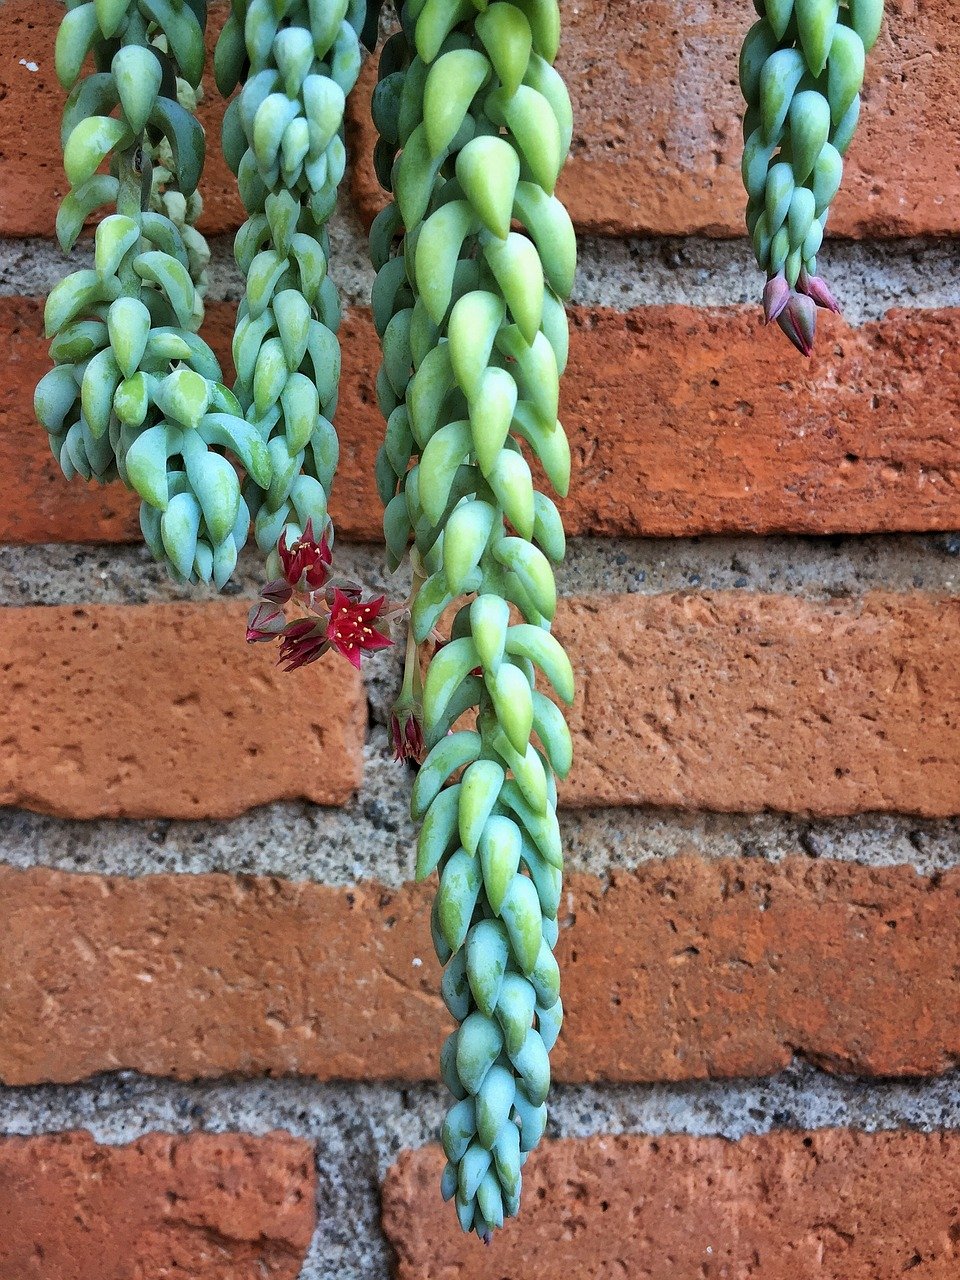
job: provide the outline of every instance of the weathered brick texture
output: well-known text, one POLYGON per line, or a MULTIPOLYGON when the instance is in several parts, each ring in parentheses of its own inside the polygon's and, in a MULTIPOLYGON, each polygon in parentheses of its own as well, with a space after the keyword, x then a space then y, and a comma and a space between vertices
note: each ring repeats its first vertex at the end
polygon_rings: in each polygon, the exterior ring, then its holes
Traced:
MULTIPOLYGON (((577 744, 574 769, 560 796, 565 805, 644 804, 732 812, 772 809, 831 816, 878 810, 940 817, 960 813, 960 696, 953 675, 960 663, 960 600, 884 593, 826 603, 786 596, 722 592, 645 596, 600 596, 562 603, 556 626, 578 669, 579 692, 569 720, 577 744)), ((0 613, 0 696, 6 709, 0 802, 73 817, 116 816, 226 817, 272 799, 302 797, 324 804, 344 803, 359 781, 365 710, 360 682, 346 663, 328 657, 292 684, 276 667, 274 647, 243 647, 244 604, 229 605, 109 606, 9 609, 0 613)))
MULTIPOLYGON (((737 80, 738 43, 757 15, 747 0, 563 0, 564 37, 558 64, 570 88, 576 123, 572 154, 557 189, 581 230, 607 233, 742 235, 744 198, 739 175, 742 107, 737 80)), ((959 228, 956 198, 960 176, 960 98, 956 81, 960 64, 960 37, 953 0, 887 0, 887 26, 869 61, 860 131, 847 159, 844 187, 831 218, 831 233, 845 236, 954 234, 959 228)), ((372 172, 373 133, 367 106, 376 74, 368 67, 351 103, 355 201, 369 220, 385 199, 372 172)))
POLYGON ((927 1280, 955 1280, 958 1270, 957 1200, 960 1195, 960 1134, 868 1133, 828 1130, 813 1132, 779 1132, 732 1142, 717 1138, 613 1136, 548 1143, 532 1155, 522 1174, 527 1211, 497 1234, 495 1260, 476 1238, 460 1234, 451 1206, 442 1204, 436 1191, 444 1159, 438 1147, 403 1153, 388 1175, 384 1191, 383 1222, 399 1257, 397 1280, 481 1280, 527 1275, 535 1258, 537 1280, 601 1280, 620 1275, 634 1280, 792 1280, 815 1276, 820 1280, 896 1280, 913 1273, 927 1280))
POLYGON ((259 1139, 237 1134, 148 1135, 125 1147, 100 1145, 85 1131, 29 1138, 0 1138, 0 1280, 121 1280, 182 1276, 205 1280, 297 1280, 315 1223, 315 1174, 311 1144, 278 1132, 259 1139))
MULTIPOLYGON (((390 889, 371 883, 342 888, 251 877, 164 875, 133 878, 0 869, 0 991, 0 1079, 8 1083, 67 1082, 118 1067, 183 1078, 231 1073, 307 1074, 326 1079, 425 1079, 436 1075, 436 1051, 448 1027, 429 935, 430 885, 390 889)), ((798 856, 776 865, 757 859, 711 861, 689 855, 613 874, 609 884, 583 874, 570 876, 559 949, 566 1020, 553 1062, 562 1080, 684 1080, 774 1073, 798 1053, 829 1070, 878 1076, 945 1072, 960 1056, 960 946, 956 926, 960 904, 960 871, 928 879, 905 867, 877 869, 798 856)))
POLYGON ((643 596, 600 596, 566 603, 557 614, 557 633, 572 653, 580 685, 570 721, 576 744, 575 766, 562 794, 567 804, 650 804, 736 812, 768 809, 838 815, 875 810, 942 816, 960 813, 960 599, 874 593, 863 598, 825 603, 795 597, 722 592, 643 596))
POLYGON ((69 817, 229 817, 270 800, 301 797, 326 805, 345 803, 359 783, 367 710, 360 679, 344 661, 311 668, 292 690, 271 646, 245 646, 246 602, 142 606, 34 607, 0 609, 0 704, 5 708, 0 757, 0 802, 69 817))
POLYGON ((960 310, 900 310, 858 328, 822 314, 814 358, 793 360, 776 328, 764 329, 757 308, 712 310, 668 305, 629 311, 577 308, 572 311, 571 356, 563 388, 563 418, 574 454, 572 497, 564 506, 564 519, 574 532, 681 537, 711 533, 857 533, 955 528, 960 517, 960 442, 955 427, 960 408, 960 310))
MULTIPOLYGON (((755 16, 750 0, 591 0, 577 4, 564 0, 565 35, 559 64, 570 84, 577 124, 572 156, 559 188, 581 229, 609 233, 741 235, 743 198, 739 180, 740 134, 736 61, 739 41, 755 16)), ((919 235, 957 232, 956 192, 960 177, 960 100, 956 82, 960 43, 951 0, 891 0, 887 28, 871 59, 861 132, 850 154, 844 187, 830 229, 840 235, 919 235)), ((5 106, 0 141, 0 234, 52 235, 56 203, 67 190, 60 162, 59 125, 64 97, 53 72, 52 47, 61 10, 52 0, 7 0, 0 10, 0 41, 7 54, 0 81, 5 106), (20 59, 38 64, 33 73, 20 59)), ((234 182, 219 153, 221 102, 209 74, 201 114, 208 131, 209 159, 202 188, 206 203, 203 227, 210 232, 233 229, 243 217, 234 182)), ((362 125, 374 77, 370 66, 355 95, 351 138, 356 155, 353 191, 364 214, 370 218, 382 199, 371 168, 372 126, 362 125)), ((216 5, 210 17, 211 36, 219 27, 225 6, 216 5)))
MULTIPOLYGON (((733 532, 822 534, 906 530, 948 530, 960 527, 960 438, 953 426, 960 412, 960 311, 899 311, 857 330, 824 316, 818 352, 810 363, 785 357, 780 333, 761 329, 755 308, 712 310, 667 305, 621 313, 608 309, 572 308, 571 360, 563 385, 563 415, 575 461, 572 494, 561 506, 569 534, 684 536, 733 532)), ((137 502, 118 485, 104 487, 64 481, 32 412, 32 388, 49 365, 39 302, 31 299, 0 299, 0 339, 6 352, 8 376, 0 390, 0 541, 138 541, 137 502)), ((374 386, 380 351, 368 312, 348 311, 342 328, 343 372, 338 417, 342 457, 331 508, 340 536, 352 539, 381 540, 381 506, 373 481, 373 465, 383 429, 374 386)), ((233 307, 210 303, 204 330, 231 381, 230 350, 233 307)))

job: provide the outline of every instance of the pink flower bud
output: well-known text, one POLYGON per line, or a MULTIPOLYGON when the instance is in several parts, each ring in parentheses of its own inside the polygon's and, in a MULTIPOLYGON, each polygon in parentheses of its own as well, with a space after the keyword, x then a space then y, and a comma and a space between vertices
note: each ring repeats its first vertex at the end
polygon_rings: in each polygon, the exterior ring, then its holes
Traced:
POLYGON ((286 624, 282 609, 279 605, 265 600, 253 606, 249 612, 246 636, 247 644, 274 640, 282 633, 286 624))
POLYGON ((277 579, 267 584, 261 591, 261 598, 265 601, 280 606, 288 602, 293 594, 293 587, 284 579, 277 579))
POLYGON ((786 307, 777 318, 778 325, 793 344, 804 356, 809 357, 812 353, 816 322, 816 308, 812 299, 804 294, 793 294, 786 307))
POLYGON ((284 629, 278 663, 287 671, 293 671, 318 659, 330 646, 321 620, 314 618, 302 618, 288 624, 284 629))
POLYGON ((826 283, 821 277, 808 275, 805 271, 801 271, 798 283, 798 289, 813 300, 816 305, 839 315, 841 308, 826 283))
POLYGON ((782 272, 768 280, 764 289, 763 300, 765 323, 770 323, 779 317, 789 302, 791 295, 791 290, 782 272))
POLYGON ((408 759, 420 762, 424 754, 425 746, 421 724, 416 711, 413 707, 397 705, 391 715, 391 735, 397 763, 408 759))

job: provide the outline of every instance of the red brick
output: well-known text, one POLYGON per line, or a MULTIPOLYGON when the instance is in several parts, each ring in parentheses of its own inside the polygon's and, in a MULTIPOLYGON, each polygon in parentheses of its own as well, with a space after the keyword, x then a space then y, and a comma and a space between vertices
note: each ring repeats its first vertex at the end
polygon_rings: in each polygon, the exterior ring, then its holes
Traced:
MULTIPOLYGON (((570 88, 576 123, 572 154, 558 188, 580 230, 603 234, 743 234, 744 197, 740 177, 742 102, 736 80, 739 43, 757 15, 747 0, 563 0, 564 37, 558 62, 570 88)), ((957 197, 960 193, 960 36, 952 0, 887 0, 887 26, 869 60, 860 130, 848 157, 844 185, 831 220, 831 233, 851 237, 952 234, 958 232, 957 197)), ((372 172, 373 129, 368 106, 375 74, 368 66, 350 107, 354 198, 367 221, 385 200, 372 172)))
MULTIPOLYGON (((572 156, 559 188, 582 230, 613 233, 740 235, 743 198, 739 178, 740 134, 736 62, 739 41, 755 16, 748 0, 725 4, 720 0, 593 0, 575 5, 564 0, 565 35, 559 64, 570 84, 577 124, 572 156)), ((850 154, 846 179, 830 228, 836 235, 946 235, 957 232, 956 191, 960 169, 960 110, 955 71, 960 62, 960 40, 949 0, 934 0, 920 8, 911 0, 890 0, 888 26, 871 58, 861 130, 850 154)), ((66 190, 60 159, 59 126, 64 97, 53 72, 53 44, 61 11, 52 1, 7 0, 0 11, 0 38, 10 53, 0 81, 5 110, 0 137, 0 231, 6 235, 52 234, 56 204, 66 190), (39 64, 36 73, 21 64, 20 58, 39 64)), ((213 232, 234 229, 243 217, 234 182, 220 155, 221 102, 208 71, 202 115, 208 134, 204 229, 213 232)), ((371 125, 366 121, 373 68, 368 68, 353 100, 351 137, 355 145, 354 195, 368 219, 381 200, 370 166, 371 125)), ((216 5, 210 19, 210 45, 222 22, 225 5, 216 5)))
POLYGON ((558 614, 557 632, 572 654, 580 685, 570 721, 575 743, 575 765, 562 796, 567 804, 639 804, 733 812, 776 810, 833 816, 880 810, 942 818, 960 811, 960 599, 878 593, 826 603, 788 596, 722 592, 643 596, 602 596, 567 602, 558 614))
MULTIPOLYGON (((960 527, 960 446, 953 425, 960 412, 960 311, 901 311, 856 330, 826 317, 818 355, 809 363, 785 355, 779 336, 760 330, 755 309, 711 310, 668 305, 620 313, 606 309, 573 309, 571 360, 563 385, 563 414, 574 456, 573 495, 561 506, 569 534, 676 536, 737 532, 806 533, 948 530, 960 527)), ((119 487, 65 482, 32 415, 32 388, 48 366, 37 301, 0 298, 0 338, 8 352, 8 379, 0 394, 0 541, 138 541, 137 503, 119 487)), ((344 360, 338 421, 342 461, 331 507, 340 535, 348 539, 381 540, 380 504, 373 482, 373 466, 383 427, 373 390, 380 354, 368 312, 348 311, 341 332, 344 360)), ((211 303, 204 331, 232 379, 229 357, 233 307, 211 303)))
POLYGON ((73 1132, 39 1137, 0 1139, 0 1280, 126 1280, 137 1277, 189 1276, 195 1280, 294 1280, 299 1274, 314 1228, 316 1179, 311 1144, 279 1132, 259 1138, 236 1134, 148 1135, 127 1146, 98 1145, 87 1132, 73 1132))
MULTIPOLYGON (((59 131, 65 98, 54 71, 54 44, 63 9, 51 0, 5 0, 0 7, 0 45, 6 53, 0 72, 0 98, 5 106, 0 121, 0 234, 11 236, 53 236, 57 206, 69 189, 63 170, 59 131), (37 70, 32 72, 24 62, 36 62, 37 70)), ((221 123, 225 105, 212 80, 212 56, 208 56, 204 86, 205 100, 198 113, 207 133, 207 158, 200 189, 206 206, 199 226, 207 235, 235 229, 245 218, 234 178, 222 157, 220 145, 221 123)), ((212 55, 213 42, 229 9, 225 3, 213 3, 208 24, 208 53, 212 55)))
POLYGON ((733 1142, 718 1138, 611 1136, 547 1143, 532 1155, 523 1172, 524 1205, 519 1218, 498 1231, 492 1250, 459 1232, 451 1206, 442 1204, 436 1191, 444 1158, 437 1147, 403 1153, 388 1173, 383 1194, 383 1223, 398 1255, 397 1280, 477 1280, 530 1274, 533 1259, 537 1280, 604 1280, 615 1275, 639 1280, 799 1280, 895 1280, 912 1272, 926 1280, 955 1280, 960 1262, 957 1204, 960 1195, 960 1135, 898 1131, 869 1134, 842 1130, 778 1132, 733 1142))
POLYGON ((575 309, 572 314, 571 358, 564 381, 562 413, 573 451, 572 498, 562 506, 567 526, 577 533, 680 537, 713 533, 827 533, 951 529, 960 526, 960 443, 954 425, 960 412, 960 311, 899 310, 857 329, 834 317, 823 318, 817 354, 808 362, 784 353, 781 334, 762 328, 756 308, 713 310, 668 305, 622 313, 604 309, 575 309))
MULTIPOLYGON (((960 812, 960 695, 953 675, 960 665, 960 599, 876 593, 824 603, 799 597, 723 592, 592 597, 563 603, 557 632, 571 650, 580 686, 570 721, 576 743, 575 768, 561 795, 566 805, 637 804, 732 812, 772 809, 831 816, 883 810, 943 818, 960 812)), ((331 660, 305 673, 292 700, 290 682, 273 665, 274 653, 242 648, 243 604, 233 605, 9 609, 0 614, 0 630, 9 656, 0 677, 8 724, 0 783, 2 802, 70 816, 227 816, 271 799, 303 796, 319 803, 342 803, 359 780, 363 711, 361 687, 344 665, 331 660), (301 691, 323 688, 312 701, 301 691)))
MULTIPOLYGON (((160 875, 131 878, 0 868, 0 992, 0 1079, 11 1085, 70 1081, 119 1068, 184 1079, 229 1074, 311 1075, 322 1079, 433 1079, 438 1048, 448 1027, 428 930, 432 884, 391 889, 369 882, 347 888, 224 875, 160 875)), ((828 1070, 875 1076, 913 1076, 948 1071, 960 1055, 959 871, 928 879, 905 867, 875 869, 797 856, 775 865, 761 859, 707 860, 691 854, 613 874, 609 882, 581 874, 568 878, 559 948, 566 1022, 553 1059, 556 1078, 569 1081, 660 1081, 761 1075, 776 1072, 798 1054, 828 1070)))
POLYGON ((361 681, 347 662, 326 660, 309 669, 296 684, 276 667, 273 647, 245 645, 246 602, 227 604, 8 608, 0 611, 0 705, 4 706, 0 802, 67 817, 137 817, 226 818, 271 800, 301 797, 319 804, 344 804, 359 783, 367 711, 361 681))

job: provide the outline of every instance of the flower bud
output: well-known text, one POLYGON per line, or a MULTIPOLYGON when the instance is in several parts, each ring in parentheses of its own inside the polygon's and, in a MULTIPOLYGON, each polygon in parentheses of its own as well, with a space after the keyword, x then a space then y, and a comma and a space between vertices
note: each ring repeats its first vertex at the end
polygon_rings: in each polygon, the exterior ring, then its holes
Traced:
POLYGON ((415 708, 410 704, 402 704, 398 702, 395 706, 391 715, 391 735, 395 753, 395 759, 398 763, 409 759, 420 763, 426 750, 420 718, 415 708))
POLYGON ((805 294, 794 293, 785 308, 777 318, 778 325, 797 349, 808 358, 812 353, 816 322, 816 307, 812 298, 805 294))
POLYGON ((290 600, 293 594, 293 587, 284 579, 277 579, 268 583, 261 589, 261 599, 281 607, 290 600))
POLYGON ((779 317, 790 301, 791 291, 784 275, 780 273, 767 281, 764 291, 763 300, 765 323, 770 323, 779 317))
POLYGON ((283 632, 286 624, 282 609, 278 604, 263 600, 252 607, 249 613, 246 634, 247 644, 274 640, 283 632))
POLYGON ((286 625, 283 635, 278 663, 287 671, 293 671, 318 659, 330 647, 322 620, 311 617, 299 619, 286 625))
POLYGON ((798 290, 812 299, 816 305, 839 315, 841 308, 826 283, 821 277, 809 275, 806 271, 801 271, 798 281, 798 290))

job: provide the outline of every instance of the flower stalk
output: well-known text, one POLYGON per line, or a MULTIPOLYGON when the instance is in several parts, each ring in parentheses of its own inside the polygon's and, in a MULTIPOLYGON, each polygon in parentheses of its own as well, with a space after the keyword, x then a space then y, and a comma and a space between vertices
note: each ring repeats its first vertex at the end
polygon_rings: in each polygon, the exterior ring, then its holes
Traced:
MULTIPOLYGON (((422 645, 418 644, 412 627, 408 625, 406 629, 404 668, 400 694, 391 712, 390 730, 397 763, 410 760, 418 764, 422 762, 426 750, 423 732, 423 670, 425 658, 422 645)), ((411 557, 413 568, 411 593, 408 604, 411 612, 426 580, 419 557, 414 550, 411 557)))

